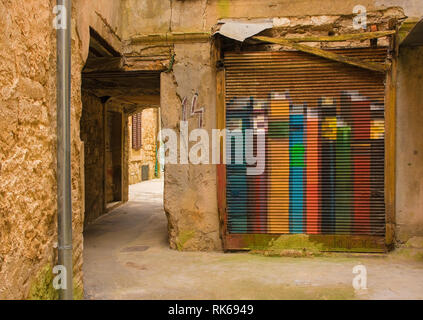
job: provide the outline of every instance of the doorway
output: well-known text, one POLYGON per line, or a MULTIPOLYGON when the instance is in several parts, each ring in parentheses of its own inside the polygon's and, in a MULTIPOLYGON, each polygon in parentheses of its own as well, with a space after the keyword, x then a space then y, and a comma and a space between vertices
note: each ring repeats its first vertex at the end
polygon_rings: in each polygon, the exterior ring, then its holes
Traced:
POLYGON ((106 205, 106 209, 109 210, 115 207, 122 201, 122 197, 123 189, 122 191, 123 155, 123 117, 121 112, 107 111, 106 114, 106 147, 105 158, 106 174, 105 185, 106 205))

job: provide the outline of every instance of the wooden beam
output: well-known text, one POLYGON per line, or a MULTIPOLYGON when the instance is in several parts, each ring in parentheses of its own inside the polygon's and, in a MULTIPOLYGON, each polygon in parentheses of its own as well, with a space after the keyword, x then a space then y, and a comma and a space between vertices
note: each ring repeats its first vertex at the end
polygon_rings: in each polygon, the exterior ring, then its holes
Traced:
MULTIPOLYGON (((226 152, 225 143, 221 143, 219 139, 219 148, 220 154, 219 163, 216 167, 217 191, 217 197, 220 226, 219 230, 222 241, 223 250, 226 250, 226 235, 228 231, 228 227, 226 190, 226 179, 227 181, 225 160, 226 152)), ((216 122, 218 130, 222 130, 226 128, 225 82, 225 72, 224 68, 217 68, 216 73, 216 122)), ((212 62, 215 64, 223 58, 222 45, 221 40, 214 38, 212 49, 212 62)), ((223 138, 224 142, 225 138, 223 138)))
POLYGON ((150 57, 130 56, 132 57, 124 57, 123 68, 124 71, 136 71, 140 70, 153 71, 164 71, 168 69, 171 60, 171 56, 161 56, 154 59, 150 57))
POLYGON ((371 62, 367 62, 353 57, 349 57, 324 50, 297 43, 291 41, 286 39, 266 37, 262 36, 253 37, 253 39, 265 42, 283 45, 299 51, 305 52, 311 54, 331 60, 343 63, 362 68, 378 72, 385 73, 389 69, 388 65, 371 62))
POLYGON ((196 42, 205 42, 209 41, 211 37, 211 33, 207 32, 167 32, 169 33, 164 33, 141 35, 135 36, 130 39, 131 44, 153 43, 155 44, 160 43, 165 44, 169 44, 187 42, 195 43, 196 42))
POLYGON ((156 95, 135 95, 131 96, 127 95, 117 96, 112 97, 111 99, 115 102, 119 101, 119 103, 124 104, 141 106, 146 107, 159 107, 160 105, 160 95, 158 94, 156 95))
POLYGON ((102 57, 90 58, 88 59, 84 68, 83 73, 103 72, 136 71, 163 71, 167 69, 170 62, 170 57, 166 56, 166 57, 161 56, 156 58, 135 56, 129 57, 102 57))
MULTIPOLYGON (((397 89, 398 69, 398 55, 395 53, 392 57, 392 66, 390 72, 387 72, 386 76, 385 95, 385 157, 384 161, 385 165, 384 171, 385 193, 385 221, 386 225, 385 242, 390 250, 394 247, 395 240, 396 218, 396 155, 397 151, 396 130, 397 89)), ((399 49, 399 32, 391 49, 393 52, 398 53, 399 49)))
POLYGON ((288 38, 284 38, 287 40, 298 43, 299 42, 338 42, 349 41, 354 40, 361 41, 379 38, 389 36, 394 34, 397 32, 394 30, 390 30, 388 31, 384 31, 368 32, 351 34, 347 34, 331 36, 312 36, 308 37, 288 38))
POLYGON ((101 54, 105 56, 110 56, 119 57, 122 55, 112 46, 98 33, 94 29, 90 27, 90 38, 91 36, 90 43, 90 47, 92 47, 101 54))
POLYGON ((120 57, 99 57, 95 58, 89 58, 87 61, 82 73, 99 72, 105 72, 118 71, 122 70, 123 66, 123 62, 124 60, 120 57))

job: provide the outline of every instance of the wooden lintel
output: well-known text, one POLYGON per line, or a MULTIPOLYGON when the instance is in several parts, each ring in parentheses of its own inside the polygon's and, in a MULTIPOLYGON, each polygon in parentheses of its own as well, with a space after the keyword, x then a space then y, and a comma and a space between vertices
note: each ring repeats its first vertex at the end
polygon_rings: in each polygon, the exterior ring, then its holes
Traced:
POLYGON ((258 40, 264 42, 272 43, 282 45, 293 49, 311 54, 331 60, 343 63, 362 68, 378 72, 385 73, 389 68, 387 64, 383 64, 371 62, 364 61, 360 59, 352 57, 349 57, 325 50, 320 49, 297 43, 291 41, 286 39, 266 37, 262 36, 257 36, 252 39, 258 40))
POLYGON ((117 71, 122 70, 123 66, 123 59, 120 57, 98 57, 96 58, 89 58, 86 63, 85 67, 83 71, 84 73, 97 72, 102 72, 117 71))
POLYGON ((134 105, 138 107, 144 107, 142 108, 153 107, 159 107, 160 105, 160 95, 156 94, 157 95, 129 95, 115 96, 111 98, 113 101, 121 104, 134 105))
POLYGON ((135 36, 130 39, 131 44, 152 43, 158 43, 169 44, 185 42, 205 42, 209 41, 211 37, 211 33, 207 32, 168 32, 170 33, 149 34, 145 35, 141 35, 135 36))
POLYGON ((396 33, 396 30, 389 30, 387 31, 366 32, 360 33, 350 34, 346 34, 330 36, 312 36, 308 37, 286 38, 286 40, 293 42, 331 42, 356 41, 361 41, 373 39, 380 38, 392 35, 396 33))
POLYGON ((171 57, 169 56, 164 57, 162 56, 155 59, 148 58, 146 57, 133 56, 129 57, 124 57, 125 60, 123 64, 123 71, 136 71, 140 70, 153 71, 163 71, 167 70, 170 63, 171 57))
POLYGON ((170 57, 162 57, 152 58, 146 57, 133 56, 129 57, 105 57, 89 58, 82 73, 103 72, 146 71, 163 71, 167 69, 170 61, 170 57))

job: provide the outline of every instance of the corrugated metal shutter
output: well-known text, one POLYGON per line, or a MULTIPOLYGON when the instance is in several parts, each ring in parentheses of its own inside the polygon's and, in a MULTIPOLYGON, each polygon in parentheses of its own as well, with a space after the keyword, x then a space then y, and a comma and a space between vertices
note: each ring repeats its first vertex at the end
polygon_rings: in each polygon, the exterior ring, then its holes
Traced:
POLYGON ((142 146, 142 113, 140 112, 135 114, 132 117, 132 148, 135 150, 139 150, 142 146))
MULTIPOLYGON (((266 133, 265 153, 257 157, 265 157, 266 168, 261 175, 246 175, 248 166, 245 161, 245 139, 243 139, 243 150, 236 148, 235 138, 231 139, 231 155, 226 166, 227 234, 284 234, 301 233, 321 235, 362 235, 385 236, 384 175, 384 79, 385 75, 295 51, 255 52, 226 53, 224 59, 226 79, 226 129, 241 129, 245 134, 245 130, 263 128, 266 133), (244 156, 242 163, 234 163, 236 156, 244 156)), ((334 49, 336 52, 374 62, 385 62, 387 48, 334 49)), ((257 155, 257 136, 254 141, 254 155, 257 155)))

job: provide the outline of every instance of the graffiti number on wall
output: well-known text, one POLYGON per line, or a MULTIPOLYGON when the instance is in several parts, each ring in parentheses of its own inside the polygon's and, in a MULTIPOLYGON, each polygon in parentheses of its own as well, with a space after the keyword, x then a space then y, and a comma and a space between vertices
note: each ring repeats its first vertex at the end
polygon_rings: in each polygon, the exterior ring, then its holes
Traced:
POLYGON ((193 97, 192 100, 190 108, 188 110, 188 101, 187 97, 184 97, 182 101, 182 120, 187 122, 188 116, 193 116, 198 115, 198 120, 199 128, 202 128, 203 126, 204 106, 200 108, 197 109, 198 99, 199 96, 197 92, 193 97))

